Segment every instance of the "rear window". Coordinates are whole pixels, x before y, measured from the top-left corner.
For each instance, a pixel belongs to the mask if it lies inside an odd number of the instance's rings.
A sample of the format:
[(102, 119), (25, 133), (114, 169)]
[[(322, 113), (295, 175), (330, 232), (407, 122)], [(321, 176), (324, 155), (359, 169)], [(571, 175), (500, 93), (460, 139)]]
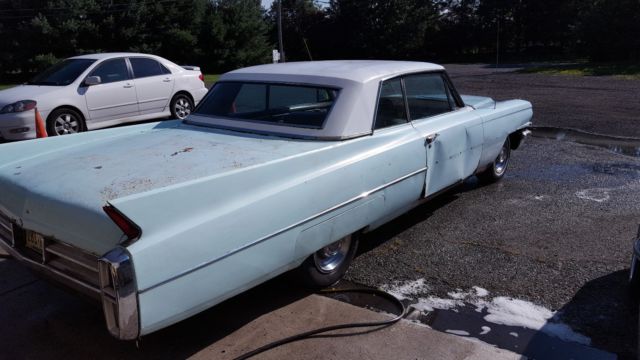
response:
[(236, 82), (218, 82), (196, 110), (196, 114), (248, 121), (256, 121), (284, 125), (322, 129), (329, 112), (338, 95), (339, 90), (331, 88), (287, 84)]
[(135, 78), (140, 78), (156, 76), (166, 74), (170, 72), (161, 64), (155, 60), (147, 58), (129, 58), (132, 67)]

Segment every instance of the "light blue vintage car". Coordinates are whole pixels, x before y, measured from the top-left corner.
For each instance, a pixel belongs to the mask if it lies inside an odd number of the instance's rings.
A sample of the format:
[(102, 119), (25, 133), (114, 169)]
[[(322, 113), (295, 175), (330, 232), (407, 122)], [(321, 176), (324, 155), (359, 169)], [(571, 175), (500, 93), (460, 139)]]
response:
[(418, 62), (364, 61), (327, 61), (263, 65), (225, 73), (187, 120), (137, 125), (68, 136), (0, 145), (0, 244), (13, 256), (39, 272), (101, 301), (109, 333), (120, 339), (136, 339), (202, 311), (286, 271), (297, 268), (308, 283), (325, 287), (342, 278), (355, 252), (359, 235), (371, 230), (474, 175), (489, 182), (501, 179), (507, 169), (510, 152), (518, 147), (531, 124), (532, 108), (528, 101), (516, 100), (496, 102), (489, 98), (458, 95), (442, 66)]

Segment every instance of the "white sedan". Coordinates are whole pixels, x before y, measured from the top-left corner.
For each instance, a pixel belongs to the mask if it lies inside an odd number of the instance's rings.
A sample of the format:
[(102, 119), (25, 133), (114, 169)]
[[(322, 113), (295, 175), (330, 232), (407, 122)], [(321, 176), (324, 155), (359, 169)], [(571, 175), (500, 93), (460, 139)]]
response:
[(35, 124), (35, 108), (40, 113), (50, 136), (70, 134), (124, 123), (171, 116), (183, 120), (207, 92), (203, 76), (198, 67), (180, 66), (158, 56), (134, 53), (104, 53), (78, 56), (66, 59), (43, 72), (26, 84), (0, 91), (0, 140), (22, 140), (36, 137)]

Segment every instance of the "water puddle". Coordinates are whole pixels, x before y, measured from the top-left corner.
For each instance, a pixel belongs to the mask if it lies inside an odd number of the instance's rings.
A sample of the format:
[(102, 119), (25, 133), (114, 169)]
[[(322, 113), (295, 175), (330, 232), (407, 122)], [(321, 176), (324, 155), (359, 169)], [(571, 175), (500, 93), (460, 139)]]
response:
[[(525, 356), (531, 359), (616, 359), (615, 355), (590, 346), (590, 338), (574, 331), (560, 320), (556, 313), (541, 306), (522, 300), (505, 297), (491, 297), (487, 290), (477, 287), (464, 291), (450, 292), (446, 298), (428, 296), (429, 286), (423, 279), (410, 282), (396, 283), (381, 288), (400, 299), (411, 309), (407, 318), (442, 332), (478, 340)], [(383, 298), (373, 295), (358, 293), (341, 293), (329, 296), (334, 299), (372, 310), (393, 313), (397, 313), (395, 306)], [(336, 288), (363, 288), (364, 286), (346, 281), (341, 281)]]
[(574, 129), (568, 129), (549, 127), (535, 127), (531, 129), (534, 137), (547, 138), (562, 141), (570, 141), (586, 145), (591, 145), (601, 147), (618, 154), (636, 157), (640, 157), (640, 140), (638, 139), (612, 136), (589, 133)]

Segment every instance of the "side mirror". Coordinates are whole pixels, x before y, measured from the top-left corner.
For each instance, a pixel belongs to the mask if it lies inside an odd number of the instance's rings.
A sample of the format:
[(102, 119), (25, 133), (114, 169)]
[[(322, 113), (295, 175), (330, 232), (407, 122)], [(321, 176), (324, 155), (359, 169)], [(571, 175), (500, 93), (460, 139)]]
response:
[(85, 79), (84, 84), (88, 86), (96, 85), (101, 84), (101, 80), (100, 76), (90, 76)]

